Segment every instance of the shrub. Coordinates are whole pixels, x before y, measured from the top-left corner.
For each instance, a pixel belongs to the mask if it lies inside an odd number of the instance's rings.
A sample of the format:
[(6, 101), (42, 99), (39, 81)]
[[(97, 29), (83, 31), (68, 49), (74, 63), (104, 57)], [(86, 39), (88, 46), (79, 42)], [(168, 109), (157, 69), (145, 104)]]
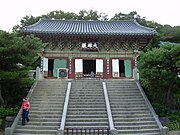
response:
[(13, 116), (17, 115), (18, 112), (20, 108), (18, 107), (12, 108), (8, 108), (0, 107), (0, 118), (5, 118), (7, 116)]

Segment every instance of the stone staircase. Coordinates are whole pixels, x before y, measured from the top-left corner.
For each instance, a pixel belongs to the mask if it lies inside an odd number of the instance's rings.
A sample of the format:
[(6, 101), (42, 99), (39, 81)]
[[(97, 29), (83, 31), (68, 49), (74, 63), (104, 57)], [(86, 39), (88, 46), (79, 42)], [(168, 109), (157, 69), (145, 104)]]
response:
[(31, 108), (30, 109), (30, 113), (29, 115), (30, 121), (24, 126), (21, 125), (21, 120), (19, 120), (18, 124), (13, 134), (16, 135), (31, 135), (35, 134), (42, 135), (55, 135), (58, 128), (59, 128), (61, 120), (64, 102), (64, 99), (67, 85), (67, 81), (61, 80), (56, 80), (54, 79), (48, 80), (44, 80), (38, 81), (37, 85), (34, 90), (30, 99)]
[(104, 95), (103, 91), (102, 82), (101, 82), (97, 80), (76, 80), (72, 81), (72, 88), (70, 94), (69, 102), (66, 120), (65, 127), (67, 129), (93, 129), (93, 128), (98, 129), (107, 129), (109, 128), (108, 119), (106, 108)]
[(155, 120), (152, 115), (137, 86), (134, 80), (107, 80), (106, 83), (107, 83), (107, 87), (110, 103), (114, 125), (117, 130), (119, 135), (123, 134), (124, 135), (159, 135), (160, 131)]
[[(112, 115), (115, 129), (117, 129), (119, 135), (160, 135), (160, 131), (156, 122), (141, 93), (136, 84), (134, 80), (105, 80), (107, 86), (107, 90), (109, 98)], [(98, 80), (73, 80), (71, 85), (71, 89), (65, 124), (65, 128), (64, 133), (66, 134), (67, 130), (71, 134), (77, 134), (77, 128), (78, 130), (78, 134), (105, 134), (109, 128), (109, 124), (106, 107), (104, 95), (102, 82)], [(21, 119), (18, 123), (12, 135), (56, 135), (61, 123), (64, 102), (67, 86), (68, 81), (64, 80), (52, 79), (49, 80), (45, 79), (38, 82), (31, 96), (30, 101), (31, 106), (30, 113), (30, 121), (24, 126), (21, 125)]]

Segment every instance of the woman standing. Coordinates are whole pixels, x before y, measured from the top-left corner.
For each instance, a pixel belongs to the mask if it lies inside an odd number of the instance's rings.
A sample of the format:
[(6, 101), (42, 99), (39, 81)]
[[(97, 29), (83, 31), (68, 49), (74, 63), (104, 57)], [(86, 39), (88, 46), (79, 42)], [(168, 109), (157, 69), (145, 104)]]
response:
[(29, 122), (29, 117), (28, 117), (30, 105), (29, 101), (26, 99), (26, 97), (23, 98), (22, 107), (22, 125), (25, 125), (26, 122), (25, 121)]

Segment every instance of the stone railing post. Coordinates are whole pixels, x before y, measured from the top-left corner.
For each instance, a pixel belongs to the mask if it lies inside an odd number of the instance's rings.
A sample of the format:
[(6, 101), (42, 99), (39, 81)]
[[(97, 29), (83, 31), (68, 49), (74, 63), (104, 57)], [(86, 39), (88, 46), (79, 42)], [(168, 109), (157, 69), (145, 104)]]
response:
[(64, 135), (64, 130), (66, 118), (68, 106), (70, 93), (71, 89), (71, 82), (68, 82), (67, 91), (66, 90), (66, 95), (64, 103), (63, 114), (62, 115), (60, 128), (57, 130), (57, 135)]
[(103, 87), (105, 100), (107, 112), (108, 113), (108, 117), (110, 130), (110, 135), (118, 135), (118, 133), (116, 129), (114, 128), (114, 124), (111, 111), (109, 100), (107, 90), (106, 84), (107, 83), (103, 82)]

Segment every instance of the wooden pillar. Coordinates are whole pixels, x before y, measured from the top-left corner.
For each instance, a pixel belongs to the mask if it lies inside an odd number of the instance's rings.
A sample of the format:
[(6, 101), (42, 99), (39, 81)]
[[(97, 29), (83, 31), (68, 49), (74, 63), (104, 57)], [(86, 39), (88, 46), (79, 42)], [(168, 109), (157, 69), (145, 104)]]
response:
[(68, 61), (69, 65), (68, 64), (69, 67), (69, 79), (73, 79), (75, 76), (75, 59), (73, 58), (69, 58), (69, 63)]

